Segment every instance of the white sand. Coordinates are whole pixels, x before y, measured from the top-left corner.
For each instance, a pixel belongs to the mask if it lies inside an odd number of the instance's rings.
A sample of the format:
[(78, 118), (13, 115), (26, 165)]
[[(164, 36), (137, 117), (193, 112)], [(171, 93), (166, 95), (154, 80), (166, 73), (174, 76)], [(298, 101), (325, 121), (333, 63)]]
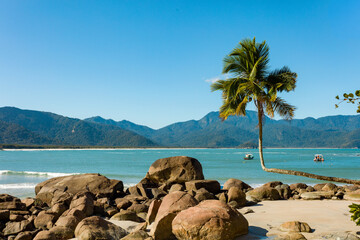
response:
[[(243, 212), (247, 209), (252, 209), (255, 213), (249, 213), (244, 215), (249, 223), (249, 235), (238, 238), (239, 239), (256, 239), (267, 238), (264, 236), (272, 236), (283, 233), (278, 230), (278, 228), (282, 223), (290, 221), (299, 221), (308, 223), (313, 230), (313, 233), (302, 233), (308, 239), (324, 239), (321, 237), (330, 234), (345, 235), (348, 233), (355, 234), (360, 234), (360, 226), (356, 226), (355, 222), (351, 221), (348, 205), (352, 204), (352, 201), (336, 200), (314, 200), (310, 201), (302, 200), (290, 200), (286, 201), (264, 201), (254, 206), (242, 208), (239, 212)], [(338, 239), (332, 237), (328, 239)], [(338, 238), (342, 240), (346, 238)]]

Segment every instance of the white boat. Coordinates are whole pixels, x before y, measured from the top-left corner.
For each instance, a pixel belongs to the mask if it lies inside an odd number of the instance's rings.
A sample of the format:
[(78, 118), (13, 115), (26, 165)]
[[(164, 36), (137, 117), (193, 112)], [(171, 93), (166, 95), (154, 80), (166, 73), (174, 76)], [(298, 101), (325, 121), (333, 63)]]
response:
[(244, 158), (244, 160), (250, 160), (254, 159), (254, 156), (251, 154), (246, 154)]

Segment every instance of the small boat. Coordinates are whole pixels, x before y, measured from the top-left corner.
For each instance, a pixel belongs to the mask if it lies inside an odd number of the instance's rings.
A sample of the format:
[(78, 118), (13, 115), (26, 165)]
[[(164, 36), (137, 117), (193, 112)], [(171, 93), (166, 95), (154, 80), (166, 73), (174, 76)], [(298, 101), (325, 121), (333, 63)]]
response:
[(244, 160), (250, 160), (254, 159), (254, 156), (251, 154), (246, 154), (244, 158)]
[(314, 160), (315, 162), (319, 161), (323, 162), (321, 161), (324, 161), (324, 158), (322, 154), (315, 154)]

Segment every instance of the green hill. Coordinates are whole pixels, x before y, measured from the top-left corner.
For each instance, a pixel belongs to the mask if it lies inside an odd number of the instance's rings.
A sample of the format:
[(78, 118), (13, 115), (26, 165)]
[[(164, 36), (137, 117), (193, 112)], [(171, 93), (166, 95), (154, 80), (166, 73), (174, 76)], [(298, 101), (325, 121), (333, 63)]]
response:
[[(47, 112), (34, 111), (30, 110), (24, 110), (12, 107), (4, 107), (0, 109), (0, 121), (14, 125), (10, 125), (14, 128), (18, 125), (18, 132), (24, 133), (16, 135), (9, 131), (3, 131), (0, 136), (3, 144), (11, 144), (15, 143), (28, 144), (46, 144), (67, 145), (90, 146), (112, 146), (135, 147), (143, 147), (158, 146), (153, 141), (131, 131), (114, 126), (102, 124), (93, 123), (77, 119), (70, 118)], [(39, 141), (34, 140), (39, 138)]]

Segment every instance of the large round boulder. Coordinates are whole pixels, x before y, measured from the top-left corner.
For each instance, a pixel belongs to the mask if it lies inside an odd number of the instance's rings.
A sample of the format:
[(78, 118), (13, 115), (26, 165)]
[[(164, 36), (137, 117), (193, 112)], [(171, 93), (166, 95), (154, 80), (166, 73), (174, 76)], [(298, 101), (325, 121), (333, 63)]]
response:
[(248, 190), (253, 188), (252, 187), (244, 182), (238, 179), (231, 178), (229, 179), (224, 183), (223, 188), (224, 190), (228, 190), (232, 187), (237, 187), (244, 191), (244, 190)]
[(215, 200), (206, 200), (195, 206), (187, 209), (180, 212), (172, 221), (172, 232), (179, 240), (202, 239), (233, 240), (235, 237), (249, 233), (248, 232), (248, 222), (240, 213), (221, 201)]
[(263, 187), (256, 188), (246, 193), (246, 196), (248, 196), (258, 201), (267, 200), (280, 200), (281, 198), (280, 194), (279, 193), (275, 188), (265, 186), (261, 186)]
[(98, 216), (94, 216), (83, 219), (79, 224), (78, 224), (75, 230), (75, 237), (79, 240), (89, 240), (102, 239), (115, 240), (120, 239), (124, 237), (128, 234), (125, 230), (118, 226), (112, 223), (105, 220)]
[(203, 180), (204, 178), (202, 167), (200, 163), (197, 159), (189, 157), (183, 156), (175, 156), (177, 157), (172, 157), (160, 159), (156, 160), (150, 167), (146, 177), (158, 185), (176, 183), (184, 183), (188, 181), (195, 180)]
[(75, 175), (60, 177), (53, 178), (40, 183), (35, 187), (36, 198), (41, 200), (50, 206), (52, 202), (53, 197), (56, 195), (67, 193), (74, 195), (81, 192), (89, 192), (96, 196), (102, 196), (113, 197), (116, 192), (123, 192), (123, 185), (122, 181), (116, 180), (111, 180), (99, 174), (82, 174), (78, 175)]

